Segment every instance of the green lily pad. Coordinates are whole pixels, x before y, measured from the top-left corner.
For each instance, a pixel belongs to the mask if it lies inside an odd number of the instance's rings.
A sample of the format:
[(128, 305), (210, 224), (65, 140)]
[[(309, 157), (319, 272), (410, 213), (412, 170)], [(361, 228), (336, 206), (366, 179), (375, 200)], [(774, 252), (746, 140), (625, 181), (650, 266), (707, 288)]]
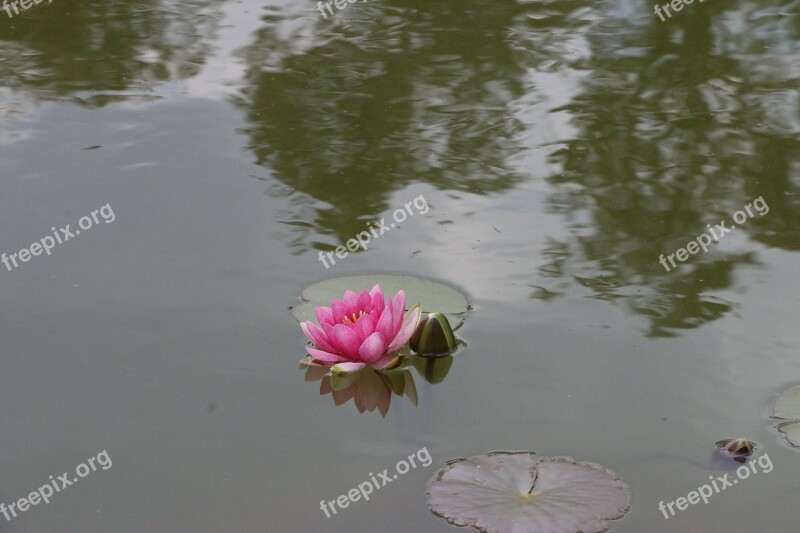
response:
[(469, 526), (486, 533), (598, 533), (607, 530), (607, 521), (623, 517), (629, 511), (630, 495), (627, 485), (613, 472), (597, 464), (577, 462), (570, 457), (537, 458), (533, 452), (495, 452), (485, 455), (452, 461), (430, 482), (426, 495), (431, 511), (456, 526)]
[(788, 422), (784, 422), (777, 425), (776, 429), (783, 434), (786, 441), (791, 445), (796, 447), (800, 447), (800, 387), (796, 387), (781, 394), (773, 403), (771, 417), (777, 419), (788, 420)]
[(453, 288), (439, 283), (410, 276), (382, 275), (362, 275), (341, 277), (313, 284), (302, 291), (301, 296), (303, 302), (291, 308), (292, 315), (300, 322), (311, 320), (316, 321), (315, 309), (321, 306), (329, 307), (332, 301), (342, 298), (346, 290), (357, 292), (364, 290), (369, 291), (375, 284), (379, 284), (387, 296), (396, 294), (401, 289), (406, 292), (406, 304), (408, 310), (419, 302), (424, 313), (439, 312), (446, 315), (454, 330), (462, 325), (464, 313), (469, 310), (469, 305), (465, 296)]

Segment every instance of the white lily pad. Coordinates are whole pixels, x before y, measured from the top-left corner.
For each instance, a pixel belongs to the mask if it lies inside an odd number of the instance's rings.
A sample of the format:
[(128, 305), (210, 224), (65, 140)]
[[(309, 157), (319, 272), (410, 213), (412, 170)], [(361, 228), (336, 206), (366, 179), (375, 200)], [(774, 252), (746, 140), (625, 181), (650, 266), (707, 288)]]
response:
[(486, 533), (598, 533), (607, 530), (607, 521), (621, 518), (629, 511), (630, 495), (627, 485), (613, 472), (597, 464), (578, 462), (569, 457), (539, 458), (532, 452), (496, 452), (490, 454), (452, 461), (428, 484), (427, 501), (432, 511), (454, 525), (472, 527)]
[(793, 446), (800, 447), (800, 387), (796, 387), (781, 394), (774, 402), (772, 406), (772, 417), (777, 419), (788, 420), (790, 421), (776, 425), (776, 429), (781, 432), (788, 443)]
[(401, 289), (405, 291), (407, 309), (414, 307), (417, 303), (421, 304), (424, 313), (439, 312), (446, 315), (455, 331), (463, 322), (463, 314), (470, 308), (466, 297), (452, 287), (431, 281), (409, 276), (383, 275), (363, 275), (342, 277), (324, 281), (312, 285), (303, 290), (301, 294), (302, 303), (291, 308), (292, 315), (300, 322), (311, 320), (315, 321), (315, 308), (321, 306), (329, 307), (333, 300), (341, 299), (346, 290), (357, 292), (364, 290), (369, 291), (375, 284), (379, 284), (387, 296), (396, 294)]

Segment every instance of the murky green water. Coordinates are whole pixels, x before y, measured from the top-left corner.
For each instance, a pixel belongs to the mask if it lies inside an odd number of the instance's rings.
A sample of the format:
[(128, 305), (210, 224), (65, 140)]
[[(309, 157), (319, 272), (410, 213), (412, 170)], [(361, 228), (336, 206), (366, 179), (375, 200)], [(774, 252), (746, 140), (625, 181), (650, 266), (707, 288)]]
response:
[[(16, 253), (109, 204), (115, 220), (99, 218), (80, 234), (12, 268), (0, 267), (0, 473), (0, 502), (13, 502), (105, 449), (114, 463), (8, 521), (0, 515), (0, 530), (12, 532), (451, 531), (425, 504), (425, 484), (446, 460), (497, 450), (533, 450), (545, 456), (566, 455), (612, 467), (632, 489), (632, 509), (611, 531), (794, 531), (800, 456), (772, 431), (767, 409), (775, 394), (799, 382), (798, 285), (800, 234), (800, 2), (770, 0), (696, 2), (662, 23), (646, 1), (496, 2), (477, 0), (438, 3), (367, 0), (323, 18), (313, 2), (101, 1), (51, 0), (0, 16), (0, 252)], [(417, 377), (418, 406), (396, 397), (385, 419), (376, 412), (359, 414), (353, 401), (338, 406), (298, 369), (305, 339), (287, 310), (303, 287), (322, 279), (362, 273), (403, 273), (439, 280), (464, 289), (474, 307), (459, 335), (468, 342), (444, 381), (434, 386)], [(768, 453), (775, 467), (665, 521), (656, 504), (686, 495), (716, 471), (707, 460), (717, 439), (747, 436)], [(424, 446), (432, 454), (433, 466), (415, 469), (373, 495), (326, 519), (318, 502), (333, 499)], [(422, 194), (431, 207), (327, 269), (318, 258)], [(768, 206), (675, 268), (659, 265), (659, 254), (672, 254), (758, 198)]]

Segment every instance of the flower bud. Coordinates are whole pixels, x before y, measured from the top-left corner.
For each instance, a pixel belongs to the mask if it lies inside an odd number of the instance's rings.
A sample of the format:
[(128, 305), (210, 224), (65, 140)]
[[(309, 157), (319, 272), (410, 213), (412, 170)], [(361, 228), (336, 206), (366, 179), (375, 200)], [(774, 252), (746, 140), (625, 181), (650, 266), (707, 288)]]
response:
[(720, 453), (739, 462), (744, 462), (745, 458), (751, 456), (755, 449), (755, 444), (743, 438), (737, 438), (733, 439), (725, 439), (717, 442), (716, 445)]
[(455, 336), (447, 318), (441, 313), (436, 312), (429, 314), (420, 321), (410, 340), (410, 345), (414, 352), (424, 355), (445, 355), (450, 353), (456, 349), (457, 344)]

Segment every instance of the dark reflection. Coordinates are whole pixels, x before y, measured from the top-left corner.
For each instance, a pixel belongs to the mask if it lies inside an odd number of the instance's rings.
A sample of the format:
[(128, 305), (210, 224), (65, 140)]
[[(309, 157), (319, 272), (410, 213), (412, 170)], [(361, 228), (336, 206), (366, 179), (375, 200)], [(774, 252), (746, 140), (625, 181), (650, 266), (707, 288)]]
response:
[(411, 358), (410, 363), (425, 380), (431, 384), (437, 384), (442, 382), (447, 376), (451, 368), (453, 361), (453, 355), (448, 355), (443, 357), (435, 356), (430, 356), (422, 357), (418, 356)]
[[(525, 93), (523, 58), (509, 38), (521, 14), (533, 8), (508, 2), (462, 0), (458, 2), (388, 2), (376, 7), (360, 3), (326, 20), (310, 18), (290, 20), (280, 11), (268, 16), (254, 43), (243, 52), (249, 67), (246, 90), (236, 103), (246, 109), (250, 127), (245, 131), (258, 164), (270, 168), (275, 178), (296, 193), (292, 210), (281, 216), (298, 234), (292, 243), (298, 253), (312, 247), (327, 250), (358, 232), (382, 210), (398, 207), (389, 204), (389, 196), (413, 182), (425, 182), (444, 189), (482, 193), (508, 190), (520, 180), (508, 160), (523, 147), (516, 137), (524, 128), (509, 104)], [(310, 235), (330, 235), (329, 243), (308, 242)]]
[[(756, 253), (735, 251), (743, 237), (788, 250), (800, 248), (800, 190), (800, 96), (798, 92), (800, 40), (798, 2), (696, 2), (664, 24), (652, 12), (652, 5), (627, 17), (594, 15), (600, 22), (585, 33), (593, 53), (587, 67), (592, 71), (577, 97), (559, 112), (568, 112), (579, 133), (551, 158), (562, 171), (548, 179), (557, 191), (550, 200), (555, 209), (580, 222), (571, 226), (573, 238), (552, 241), (544, 253), (546, 260), (539, 270), (543, 276), (576, 280), (595, 298), (624, 301), (628, 309), (650, 318), (649, 336), (669, 336), (681, 329), (698, 327), (729, 312), (734, 305), (714, 296), (713, 291), (732, 287), (736, 267), (757, 264)], [(693, 255), (680, 267), (667, 272), (659, 263), (659, 255), (673, 253), (722, 219), (730, 222), (732, 214), (762, 195), (769, 208), (768, 214), (752, 217), (707, 252)], [(537, 297), (555, 297), (564, 284), (538, 288)]]
[(450, 371), (453, 357), (426, 358), (417, 356), (406, 356), (400, 365), (394, 368), (378, 371), (368, 366), (356, 372), (339, 374), (330, 372), (330, 368), (303, 360), (303, 364), (306, 368), (305, 381), (320, 381), (320, 395), (331, 395), (336, 406), (352, 401), (360, 413), (372, 412), (376, 409), (385, 417), (390, 407), (393, 396), (406, 396), (415, 407), (418, 403), (417, 388), (410, 368), (414, 368), (428, 383), (435, 384), (442, 382)]
[(157, 83), (188, 78), (198, 73), (210, 51), (208, 41), (215, 30), (219, 4), (206, 0), (195, 0), (177, 3), (161, 0), (146, 3), (130, 0), (101, 1), (97, 0), (55, 0), (34, 5), (9, 20), (5, 11), (0, 11), (0, 86), (9, 88), (31, 100), (52, 99), (70, 96), (78, 103), (95, 107), (137, 96), (122, 91), (141, 91), (146, 96)]

